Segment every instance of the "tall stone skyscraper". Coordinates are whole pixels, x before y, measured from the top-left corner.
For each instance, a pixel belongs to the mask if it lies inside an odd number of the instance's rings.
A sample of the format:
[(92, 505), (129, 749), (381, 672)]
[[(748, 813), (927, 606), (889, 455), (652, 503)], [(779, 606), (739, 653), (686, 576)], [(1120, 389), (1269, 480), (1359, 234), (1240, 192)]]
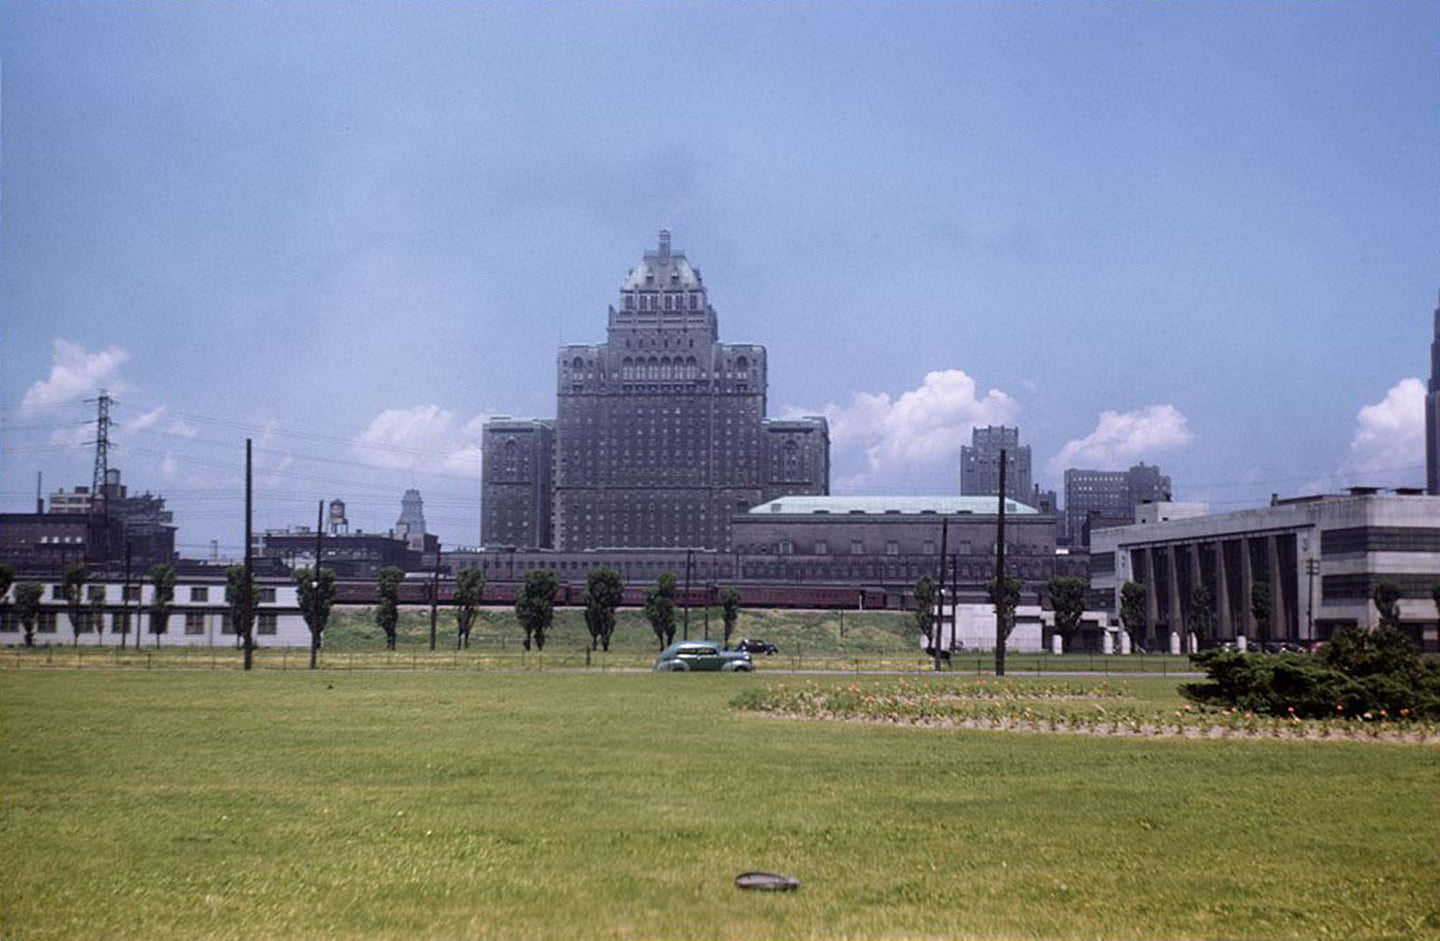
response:
[(1019, 427), (1010, 428), (1003, 426), (972, 427), (972, 444), (961, 448), (961, 480), (960, 493), (967, 496), (999, 495), (999, 454), (1002, 449), (1007, 452), (1006, 483), (1006, 496), (1026, 503), (1032, 497), (1031, 447), (1019, 445)]
[[(567, 550), (607, 547), (663, 547), (728, 548), (730, 516), (779, 496), (828, 494), (828, 425), (823, 417), (766, 420), (767, 362), (763, 345), (720, 343), (717, 316), (700, 273), (681, 252), (673, 252), (668, 231), (661, 230), (657, 250), (646, 252), (621, 285), (618, 307), (610, 306), (605, 343), (561, 346), (557, 358), (557, 416), (553, 422), (549, 541), (532, 543)], [(506, 430), (493, 422), (485, 427), (485, 505), (503, 498), (488, 469)], [(488, 546), (506, 541), (488, 527), (482, 535)], [(506, 479), (512, 493), (520, 492), (521, 479)], [(528, 493), (541, 491), (533, 480)]]
[(1434, 333), (1431, 346), (1431, 370), (1426, 401), (1426, 433), (1427, 493), (1440, 496), (1440, 304), (1434, 314)]

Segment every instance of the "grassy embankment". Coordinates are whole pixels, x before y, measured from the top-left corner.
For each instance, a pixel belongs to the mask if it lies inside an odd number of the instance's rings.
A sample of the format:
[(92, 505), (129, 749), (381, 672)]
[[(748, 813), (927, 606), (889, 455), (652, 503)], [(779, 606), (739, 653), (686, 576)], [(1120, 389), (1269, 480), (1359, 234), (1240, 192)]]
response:
[[(387, 652), (370, 608), (335, 608), (321, 664), (335, 669), (492, 669), (515, 670), (574, 669), (609, 670), (649, 668), (660, 645), (640, 610), (620, 609), (610, 653), (584, 654), (590, 640), (581, 609), (558, 608), (543, 657), (522, 652), (523, 633), (510, 607), (483, 608), (473, 626), (471, 648), (457, 653), (454, 610), (439, 609), (436, 652), (429, 651), (429, 609), (403, 608), (395, 653)], [(780, 647), (779, 655), (756, 657), (759, 668), (846, 671), (928, 671), (932, 668), (913, 638), (913, 615), (901, 612), (746, 610), (741, 613), (733, 638), (761, 637)], [(147, 634), (142, 651), (116, 652), (113, 637), (105, 637), (106, 650), (67, 648), (68, 636), (54, 635), (52, 650), (27, 651), (14, 648), (0, 650), (0, 666), (234, 668), (239, 656), (230, 648), (180, 648)], [(1078, 654), (1060, 657), (1011, 653), (1010, 672), (1061, 670), (1176, 673), (1192, 669), (1185, 657), (1106, 657)], [(257, 665), (262, 669), (305, 667), (307, 652), (266, 647), (266, 638), (258, 637)], [(957, 672), (993, 673), (993, 659), (988, 653), (957, 655), (952, 665)], [(690, 637), (705, 637), (705, 610), (695, 609), (690, 612)], [(724, 627), (718, 607), (710, 611), (710, 638), (721, 639)]]
[[(771, 684), (762, 677), (579, 674), (211, 673), (5, 670), (0, 683), (0, 827), (6, 877), (0, 881), (0, 934), (6, 937), (803, 937), (1276, 938), (1436, 936), (1440, 919), (1440, 834), (1435, 811), (1437, 768), (1432, 749), (1364, 744), (1103, 738), (765, 719), (727, 706), (739, 691)], [(730, 879), (750, 867), (787, 871), (804, 881), (798, 894), (764, 897), (736, 892)], [(1107, 701), (1163, 710), (1178, 704), (1173, 681), (1130, 678)], [(949, 676), (908, 681), (962, 686), (975, 680)], [(1042, 681), (1008, 680), (1016, 696)]]

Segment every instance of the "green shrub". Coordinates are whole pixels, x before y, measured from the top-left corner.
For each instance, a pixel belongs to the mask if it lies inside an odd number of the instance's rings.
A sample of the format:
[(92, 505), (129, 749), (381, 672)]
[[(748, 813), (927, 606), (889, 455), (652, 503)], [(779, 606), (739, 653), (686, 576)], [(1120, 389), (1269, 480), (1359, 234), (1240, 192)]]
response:
[(1384, 626), (1375, 630), (1342, 629), (1319, 656), (1246, 654), (1228, 650), (1214, 650), (1192, 656), (1192, 661), (1206, 670), (1208, 682), (1182, 685), (1181, 693), (1193, 701), (1212, 706), (1230, 707), (1259, 714), (1308, 718), (1368, 715), (1373, 718), (1440, 718), (1440, 663), (1426, 659), (1403, 633)]

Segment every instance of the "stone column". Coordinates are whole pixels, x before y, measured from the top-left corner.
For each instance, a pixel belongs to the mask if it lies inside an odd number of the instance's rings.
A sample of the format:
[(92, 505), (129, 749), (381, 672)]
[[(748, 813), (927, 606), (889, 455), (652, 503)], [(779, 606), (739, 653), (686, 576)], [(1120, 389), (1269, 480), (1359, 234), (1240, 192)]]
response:
[[(1196, 543), (1188, 547), (1189, 554), (1192, 591), (1194, 587), (1203, 584), (1203, 566), (1201, 560), (1201, 552), (1202, 544)], [(1190, 653), (1196, 652), (1196, 635), (1190, 631), (1190, 625), (1186, 624), (1186, 629)], [(1211, 615), (1212, 633), (1214, 629), (1213, 606)]]
[(1267, 563), (1269, 571), (1269, 582), (1272, 599), (1271, 627), (1271, 639), (1289, 638), (1289, 621), (1279, 560), (1279, 536), (1273, 534), (1267, 537)]
[(1215, 626), (1215, 637), (1220, 638), (1234, 638), (1233, 622), (1230, 607), (1228, 574), (1225, 556), (1225, 544), (1223, 540), (1217, 540), (1214, 544), (1216, 559), (1216, 602), (1217, 614)]
[(1156, 577), (1158, 556), (1158, 550), (1152, 547), (1145, 550), (1146, 560), (1146, 612), (1145, 639), (1149, 644), (1157, 635), (1157, 629), (1159, 617), (1158, 598), (1158, 581)]
[(1255, 636), (1255, 622), (1251, 606), (1251, 588), (1253, 581), (1253, 568), (1248, 537), (1242, 535), (1239, 540), (1241, 569), (1240, 601), (1242, 606), (1241, 617), (1242, 633), (1249, 640), (1253, 640)]
[(1172, 544), (1166, 550), (1168, 569), (1168, 603), (1167, 607), (1171, 640), (1171, 653), (1178, 653), (1179, 642), (1184, 633), (1183, 612), (1180, 594), (1180, 581), (1176, 547)]

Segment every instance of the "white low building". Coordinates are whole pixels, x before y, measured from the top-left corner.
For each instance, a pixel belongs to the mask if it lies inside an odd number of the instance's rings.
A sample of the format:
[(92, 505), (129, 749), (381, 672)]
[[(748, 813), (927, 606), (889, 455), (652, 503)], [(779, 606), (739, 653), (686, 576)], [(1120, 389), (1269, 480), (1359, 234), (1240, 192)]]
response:
[[(77, 644), (92, 646), (120, 646), (124, 624), (138, 625), (140, 641), (146, 646), (235, 646), (236, 638), (225, 597), (225, 581), (218, 579), (178, 579), (164, 633), (157, 636), (150, 610), (155, 590), (152, 584), (133, 579), (127, 588), (121, 580), (91, 581), (84, 585), (85, 600), (73, 624), (60, 579), (28, 579), (20, 576), (17, 581), (40, 581), (44, 590), (34, 638), (37, 644)], [(254, 640), (261, 647), (309, 647), (310, 633), (298, 606), (298, 587), (286, 580), (256, 579), (259, 595)], [(13, 604), (13, 586), (0, 613), (0, 644), (24, 644), (24, 634)], [(135, 642), (133, 631), (125, 635), (127, 647)]]
[[(1171, 513), (1158, 504), (1143, 523), (1093, 532), (1090, 561), (1090, 589), (1118, 619), (1121, 587), (1130, 580), (1146, 586), (1145, 624), (1136, 640), (1161, 648), (1181, 646), (1195, 623), (1194, 599), (1208, 595), (1212, 641), (1245, 639), (1307, 643), (1326, 640), (1341, 626), (1376, 626), (1379, 616), (1371, 600), (1378, 583), (1388, 582), (1400, 589), (1400, 626), (1427, 650), (1440, 649), (1436, 607), (1432, 593), (1440, 582), (1440, 498), (1412, 490), (1383, 491), (1356, 487), (1348, 493), (1273, 500), (1269, 506), (1219, 514)], [(1264, 584), (1271, 602), (1268, 623), (1258, 620), (1251, 602), (1253, 585)]]
[[(956, 605), (942, 602), (940, 609), (940, 649), (954, 652), (968, 650), (988, 651), (996, 648), (996, 615), (994, 605), (986, 603), (963, 603)], [(1013, 652), (1064, 652), (1055, 644), (1054, 612), (1037, 605), (1021, 604), (1015, 610), (1015, 624), (1005, 644), (1006, 650)], [(1105, 611), (1086, 611), (1082, 617), (1080, 630), (1082, 634), (1096, 632), (1100, 634), (1099, 643), (1089, 645), (1106, 653), (1129, 653), (1128, 645), (1124, 645), (1118, 628)], [(921, 649), (930, 647), (930, 638), (920, 638)]]

